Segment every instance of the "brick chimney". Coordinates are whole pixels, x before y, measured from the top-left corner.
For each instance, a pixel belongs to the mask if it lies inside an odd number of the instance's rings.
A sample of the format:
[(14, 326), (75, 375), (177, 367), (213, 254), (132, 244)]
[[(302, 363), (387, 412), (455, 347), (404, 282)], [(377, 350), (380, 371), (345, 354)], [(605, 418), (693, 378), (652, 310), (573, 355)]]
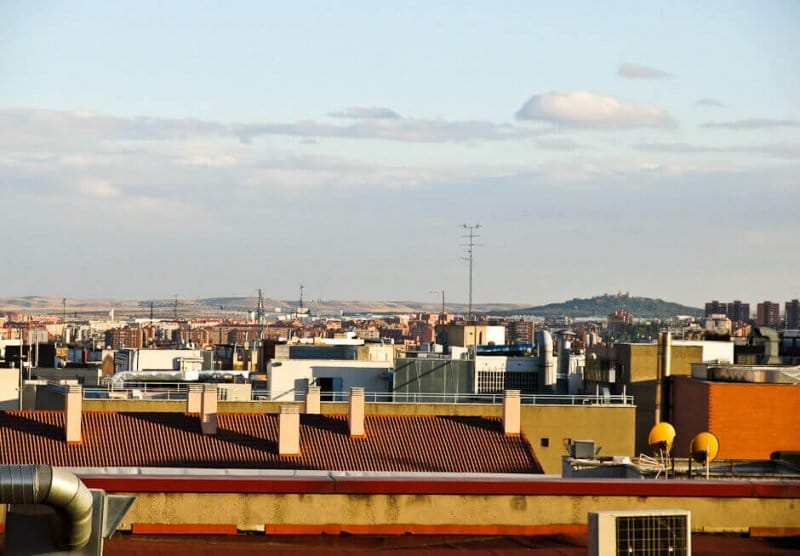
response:
[(82, 442), (81, 429), (82, 405), (82, 387), (79, 385), (68, 385), (66, 388), (64, 404), (64, 422), (66, 442), (69, 444), (79, 444)]
[(363, 387), (351, 387), (350, 390), (349, 402), (348, 421), (350, 436), (352, 438), (362, 438), (366, 437), (365, 427), (364, 423), (365, 417), (365, 400)]
[(201, 429), (204, 434), (211, 435), (215, 435), (217, 430), (217, 389), (216, 385), (205, 384), (203, 388), (201, 399), (201, 406), (200, 410), (201, 416)]
[(504, 434), (508, 436), (519, 436), (521, 429), (520, 425), (521, 421), (520, 412), (520, 390), (505, 390), (503, 400), (503, 426)]
[(300, 456), (300, 412), (298, 406), (280, 406), (279, 425), (279, 456)]
[(305, 414), (320, 414), (321, 410), (321, 388), (318, 386), (309, 386), (305, 398)]
[(187, 392), (187, 406), (186, 413), (195, 414), (201, 413), (202, 396), (204, 387), (203, 384), (189, 384)]

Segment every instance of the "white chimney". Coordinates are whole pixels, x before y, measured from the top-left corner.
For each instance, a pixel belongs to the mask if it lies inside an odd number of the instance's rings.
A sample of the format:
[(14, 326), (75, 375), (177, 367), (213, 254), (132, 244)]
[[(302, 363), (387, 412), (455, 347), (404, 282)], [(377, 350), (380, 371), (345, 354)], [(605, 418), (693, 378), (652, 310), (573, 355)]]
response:
[(300, 412), (298, 406), (280, 406), (279, 425), (279, 456), (300, 456)]
[(305, 414), (320, 414), (321, 410), (321, 388), (318, 386), (309, 386), (305, 398)]
[(365, 400), (363, 387), (350, 387), (348, 420), (349, 430), (351, 438), (364, 438), (366, 435), (364, 422), (365, 420)]
[(64, 422), (66, 442), (69, 444), (80, 444), (82, 441), (81, 428), (82, 406), (82, 387), (79, 385), (68, 385), (65, 394)]
[(207, 384), (202, 386), (204, 386), (201, 398), (201, 429), (204, 434), (211, 435), (215, 435), (217, 430), (217, 389), (216, 385), (211, 385)]
[(520, 435), (521, 429), (521, 418), (520, 414), (521, 408), (520, 390), (505, 390), (503, 400), (503, 424), (504, 434), (508, 436), (516, 436)]
[(187, 392), (187, 413), (194, 414), (201, 413), (201, 409), (203, 389), (203, 384), (189, 384)]

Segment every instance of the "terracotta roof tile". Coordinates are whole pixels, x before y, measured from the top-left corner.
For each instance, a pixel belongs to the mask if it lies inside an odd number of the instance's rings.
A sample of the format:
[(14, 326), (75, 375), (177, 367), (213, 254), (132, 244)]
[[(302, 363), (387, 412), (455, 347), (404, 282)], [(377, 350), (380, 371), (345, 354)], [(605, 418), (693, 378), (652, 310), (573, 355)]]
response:
[(541, 468), (524, 437), (505, 437), (498, 418), (423, 416), (366, 416), (366, 438), (350, 439), (345, 415), (301, 415), (301, 456), (281, 457), (277, 454), (278, 433), (278, 414), (218, 414), (218, 429), (215, 437), (201, 434), (198, 416), (173, 413), (84, 413), (82, 417), (82, 444), (69, 446), (64, 440), (63, 413), (58, 411), (0, 411), (0, 464), (36, 463), (75, 467), (181, 467), (390, 471), (510, 473), (542, 473)]

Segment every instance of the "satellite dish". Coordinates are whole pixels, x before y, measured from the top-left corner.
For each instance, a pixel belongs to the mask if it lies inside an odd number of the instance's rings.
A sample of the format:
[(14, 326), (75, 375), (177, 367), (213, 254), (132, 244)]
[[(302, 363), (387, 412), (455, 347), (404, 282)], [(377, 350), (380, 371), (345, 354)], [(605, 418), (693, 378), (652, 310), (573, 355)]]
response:
[(666, 455), (670, 453), (676, 433), (676, 432), (673, 426), (667, 422), (661, 422), (652, 427), (648, 436), (648, 444), (656, 453)]
[(717, 457), (719, 450), (719, 440), (713, 433), (707, 432), (701, 432), (692, 439), (690, 446), (691, 457), (700, 464), (707, 465)]

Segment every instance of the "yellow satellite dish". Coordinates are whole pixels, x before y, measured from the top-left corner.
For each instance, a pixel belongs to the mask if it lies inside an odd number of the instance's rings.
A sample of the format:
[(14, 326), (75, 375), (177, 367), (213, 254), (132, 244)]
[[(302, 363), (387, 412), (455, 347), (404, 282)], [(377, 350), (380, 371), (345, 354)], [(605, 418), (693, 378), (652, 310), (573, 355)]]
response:
[(669, 454), (671, 450), (676, 433), (676, 432), (673, 426), (667, 422), (661, 422), (652, 427), (648, 436), (648, 444), (656, 453)]
[(712, 461), (717, 457), (719, 450), (719, 440), (713, 433), (707, 432), (701, 432), (692, 439), (690, 446), (691, 457), (700, 464), (706, 465)]

